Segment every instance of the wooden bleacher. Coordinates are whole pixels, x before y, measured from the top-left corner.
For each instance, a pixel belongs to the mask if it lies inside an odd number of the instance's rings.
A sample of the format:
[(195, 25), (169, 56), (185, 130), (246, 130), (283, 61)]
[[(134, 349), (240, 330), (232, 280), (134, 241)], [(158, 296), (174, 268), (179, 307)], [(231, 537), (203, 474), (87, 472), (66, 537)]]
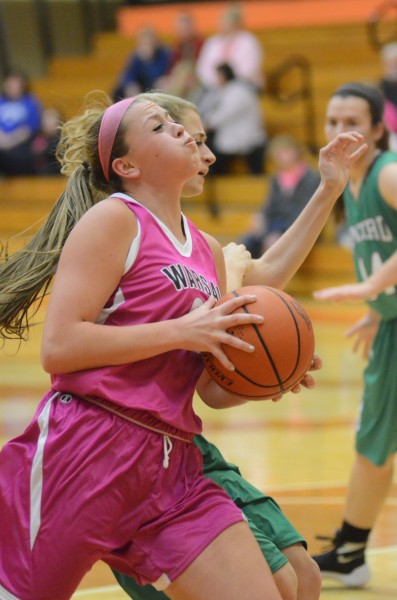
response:
[[(315, 136), (319, 146), (323, 145), (323, 122), (325, 106), (330, 95), (337, 86), (350, 80), (363, 80), (375, 83), (381, 75), (378, 53), (369, 45), (366, 20), (328, 24), (322, 23), (296, 27), (292, 25), (268, 27), (256, 31), (266, 50), (266, 73), (270, 73), (291, 55), (304, 56), (310, 63), (313, 94), (313, 116), (315, 124)], [(50, 65), (48, 78), (33, 81), (33, 88), (47, 106), (56, 105), (67, 118), (80, 111), (86, 94), (93, 89), (101, 89), (110, 92), (118, 74), (135, 43), (130, 36), (113, 31), (97, 34), (91, 55), (81, 57), (55, 58)], [(237, 240), (249, 225), (253, 213), (263, 201), (268, 178), (254, 177), (241, 173), (232, 176), (207, 179), (206, 189), (202, 196), (183, 202), (184, 211), (201, 228), (216, 236), (222, 244)], [(37, 227), (64, 186), (62, 178), (25, 178), (0, 180), (0, 240), (4, 241), (34, 223)], [(291, 284), (289, 289), (297, 293), (308, 293), (319, 287), (341, 283), (355, 279), (349, 250), (337, 246), (334, 237), (334, 226), (331, 218), (320, 240)], [(279, 104), (271, 94), (264, 94), (262, 101), (265, 116), (270, 136), (287, 130), (306, 142), (305, 121), (301, 104)], [(220, 210), (215, 218), (209, 209), (215, 203)], [(287, 87), (300, 82), (287, 81)]]
[[(207, 230), (214, 235), (223, 243), (237, 239), (248, 226), (252, 213), (261, 203), (265, 193), (267, 182), (266, 178), (241, 175), (219, 177), (208, 183), (207, 191), (196, 199), (183, 202), (183, 211), (201, 228)], [(65, 180), (62, 176), (48, 177), (28, 177), (5, 178), (0, 180), (0, 239), (4, 241), (31, 227), (33, 232), (38, 228), (65, 187)], [(216, 200), (220, 207), (220, 214), (216, 219), (208, 215), (207, 204), (209, 200), (209, 190), (216, 196)]]
[[(302, 56), (309, 61), (313, 93), (313, 117), (315, 124), (315, 136), (320, 147), (324, 143), (323, 128), (324, 109), (329, 96), (338, 85), (353, 80), (363, 80), (376, 83), (382, 74), (378, 53), (369, 43), (367, 31), (367, 22), (358, 22), (328, 25), (315, 25), (303, 27), (283, 27), (261, 30), (256, 32), (265, 49), (265, 70), (268, 75), (288, 58), (294, 55)], [(56, 105), (67, 119), (81, 109), (85, 95), (93, 89), (101, 89), (110, 92), (125, 61), (134, 46), (134, 39), (115, 31), (96, 34), (91, 55), (79, 57), (56, 57), (51, 62), (48, 76), (44, 79), (38, 79), (33, 82), (33, 88), (46, 105)], [(279, 104), (270, 93), (265, 93), (262, 98), (263, 109), (270, 136), (282, 131), (289, 131), (306, 142), (305, 119), (302, 103)], [(299, 86), (298, 74), (294, 73), (286, 83), (286, 87)], [(163, 35), (165, 40), (171, 41), (173, 36)]]
[[(248, 227), (253, 212), (262, 201), (266, 188), (266, 179), (244, 175), (235, 175), (216, 179), (208, 186), (216, 194), (220, 209), (219, 217), (213, 218), (207, 211), (208, 191), (194, 201), (184, 201), (183, 208), (185, 214), (194, 221), (196, 225), (214, 236), (223, 244), (237, 240)], [(22, 177), (0, 180), (0, 248), (8, 243), (11, 250), (15, 250), (39, 228), (55, 201), (64, 189), (65, 181), (63, 177)], [(349, 251), (336, 245), (334, 241), (328, 239), (329, 234), (319, 241), (298, 273), (287, 288), (290, 293), (301, 295), (309, 294), (315, 289), (329, 285), (335, 285), (353, 280), (355, 276)]]
[(18, 234), (26, 229), (30, 228), (35, 232), (39, 227), (41, 222), (46, 216), (57, 198), (64, 188), (64, 181), (62, 177), (33, 177), (17, 177), (0, 179), (0, 240), (3, 242)]

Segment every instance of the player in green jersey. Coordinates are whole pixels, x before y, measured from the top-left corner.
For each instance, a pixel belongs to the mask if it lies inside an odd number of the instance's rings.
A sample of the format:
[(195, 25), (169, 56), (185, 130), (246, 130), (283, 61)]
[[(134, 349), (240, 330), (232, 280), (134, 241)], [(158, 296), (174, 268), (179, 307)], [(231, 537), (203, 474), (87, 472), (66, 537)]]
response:
[(331, 577), (351, 587), (363, 587), (370, 578), (370, 571), (365, 559), (365, 552), (369, 537), (392, 484), (394, 459), (397, 448), (397, 286), (397, 154), (387, 150), (387, 134), (383, 121), (384, 102), (381, 92), (375, 87), (359, 83), (350, 83), (340, 86), (330, 99), (327, 107), (325, 129), (328, 142), (341, 132), (353, 129), (363, 135), (369, 150), (352, 167), (349, 183), (343, 194), (346, 219), (351, 242), (356, 274), (358, 283), (317, 291), (315, 297), (322, 300), (366, 300), (369, 312), (347, 332), (347, 336), (355, 336), (354, 350), (362, 349), (368, 361), (364, 374), (364, 389), (356, 440), (356, 457), (348, 487), (341, 526), (331, 540), (331, 549), (314, 557), (324, 577)]

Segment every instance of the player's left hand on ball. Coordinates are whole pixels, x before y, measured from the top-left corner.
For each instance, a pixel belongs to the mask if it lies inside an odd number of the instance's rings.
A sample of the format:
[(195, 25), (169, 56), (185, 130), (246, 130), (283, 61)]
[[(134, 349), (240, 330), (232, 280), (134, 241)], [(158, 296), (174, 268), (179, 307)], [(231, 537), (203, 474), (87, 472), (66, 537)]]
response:
[[(311, 389), (315, 387), (315, 380), (313, 376), (308, 372), (307, 372), (300, 381), (300, 382), (296, 384), (292, 389), (291, 387), (291, 392), (296, 394), (300, 392), (302, 387), (307, 389)], [(313, 355), (313, 359), (308, 371), (316, 371), (322, 369), (322, 361), (320, 357), (316, 355)]]

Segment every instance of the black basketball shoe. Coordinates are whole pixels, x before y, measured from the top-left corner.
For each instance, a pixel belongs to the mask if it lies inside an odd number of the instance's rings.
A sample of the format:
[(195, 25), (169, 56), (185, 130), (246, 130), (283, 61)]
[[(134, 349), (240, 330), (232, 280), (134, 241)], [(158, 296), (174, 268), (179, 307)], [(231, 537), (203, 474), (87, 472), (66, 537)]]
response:
[(331, 544), (330, 549), (324, 553), (312, 556), (312, 557), (319, 567), (323, 578), (329, 578), (334, 579), (344, 584), (345, 586), (359, 588), (365, 586), (370, 579), (371, 575), (369, 568), (365, 561), (365, 550), (366, 544), (362, 542), (353, 542), (341, 540), (339, 531), (337, 531), (334, 538), (318, 537), (318, 539), (330, 540)]

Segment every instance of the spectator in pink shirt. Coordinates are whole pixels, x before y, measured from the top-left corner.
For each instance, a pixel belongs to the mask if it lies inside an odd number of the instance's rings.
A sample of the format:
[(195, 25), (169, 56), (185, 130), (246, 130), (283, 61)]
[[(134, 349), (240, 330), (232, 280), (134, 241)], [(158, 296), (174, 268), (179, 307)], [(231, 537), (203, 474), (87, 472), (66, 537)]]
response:
[(241, 241), (251, 253), (255, 259), (272, 246), (292, 224), (303, 210), (321, 180), (318, 172), (312, 168), (305, 155), (305, 148), (296, 138), (288, 134), (279, 134), (268, 143), (268, 157), (273, 166), (273, 172), (269, 181), (269, 189), (261, 208), (253, 217), (253, 221), (250, 229), (245, 235)]
[(217, 81), (216, 66), (222, 63), (228, 63), (233, 69), (236, 76), (250, 82), (259, 91), (263, 91), (265, 82), (263, 69), (264, 57), (264, 51), (261, 44), (255, 35), (243, 28), (242, 15), (239, 9), (234, 6), (227, 10), (221, 15), (219, 32), (206, 39), (197, 60), (197, 75), (202, 85), (206, 88), (215, 86)]
[(397, 42), (392, 42), (385, 45), (381, 50), (381, 58), (383, 70), (383, 76), (380, 82), (380, 88), (384, 96), (384, 121), (389, 133), (389, 145), (392, 150), (397, 151)]

